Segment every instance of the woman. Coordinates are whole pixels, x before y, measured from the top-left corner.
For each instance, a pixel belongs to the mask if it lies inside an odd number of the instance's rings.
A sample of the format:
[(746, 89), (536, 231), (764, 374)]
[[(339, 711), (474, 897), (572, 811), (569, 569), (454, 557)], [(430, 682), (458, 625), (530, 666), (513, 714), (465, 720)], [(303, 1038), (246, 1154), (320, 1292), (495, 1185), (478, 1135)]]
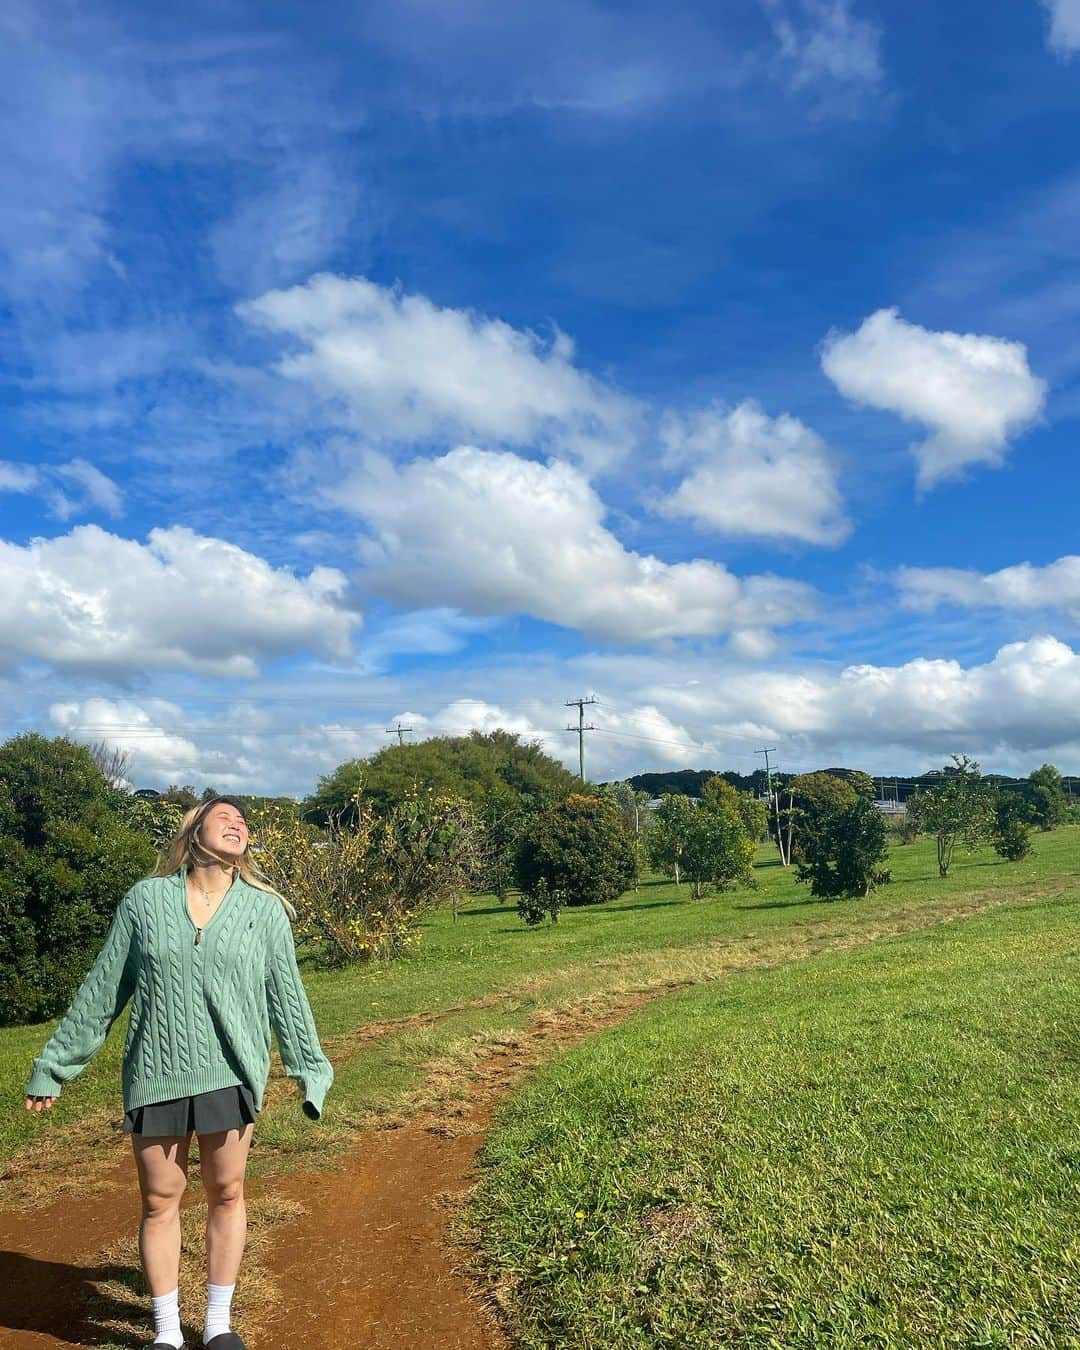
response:
[(137, 883), (121, 901), (101, 951), (67, 1013), (34, 1065), (27, 1091), (27, 1109), (51, 1108), (64, 1083), (84, 1069), (129, 999), (133, 1005), (123, 1060), (124, 1130), (131, 1133), (142, 1198), (140, 1256), (150, 1292), (157, 1348), (175, 1350), (183, 1345), (178, 1304), (180, 1240), (179, 1203), (185, 1187), (191, 1133), (198, 1134), (202, 1177), (207, 1197), (208, 1306), (202, 1341), (208, 1350), (244, 1350), (242, 1340), (230, 1330), (230, 1303), (247, 1233), (243, 1186), (249, 1148), (269, 1069), (271, 1025), (276, 1032), (286, 1072), (299, 1081), (305, 1114), (317, 1120), (333, 1075), (321, 1047), (298, 970), (286, 903), (262, 881), (250, 855), (248, 822), (238, 803), (220, 796), (188, 811), (168, 852), (153, 875)]

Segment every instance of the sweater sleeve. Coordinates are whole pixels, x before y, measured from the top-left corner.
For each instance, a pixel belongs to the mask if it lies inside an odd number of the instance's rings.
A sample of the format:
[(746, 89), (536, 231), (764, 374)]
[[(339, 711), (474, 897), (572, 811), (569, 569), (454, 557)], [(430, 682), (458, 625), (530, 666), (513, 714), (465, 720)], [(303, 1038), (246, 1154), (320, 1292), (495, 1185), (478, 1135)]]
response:
[(129, 900), (126, 896), (116, 911), (101, 950), (64, 1016), (38, 1058), (34, 1060), (27, 1090), (27, 1096), (48, 1097), (59, 1095), (62, 1085), (80, 1073), (103, 1043), (111, 1027), (126, 1005), (134, 989), (135, 975), (132, 947), (133, 924)]
[(286, 914), (281, 910), (274, 932), (267, 965), (267, 995), (271, 1022), (277, 1037), (282, 1060), (287, 1074), (298, 1081), (303, 1098), (303, 1111), (310, 1119), (319, 1119), (325, 1096), (333, 1080), (333, 1068), (322, 1051), (310, 1006), (298, 969), (292, 932)]

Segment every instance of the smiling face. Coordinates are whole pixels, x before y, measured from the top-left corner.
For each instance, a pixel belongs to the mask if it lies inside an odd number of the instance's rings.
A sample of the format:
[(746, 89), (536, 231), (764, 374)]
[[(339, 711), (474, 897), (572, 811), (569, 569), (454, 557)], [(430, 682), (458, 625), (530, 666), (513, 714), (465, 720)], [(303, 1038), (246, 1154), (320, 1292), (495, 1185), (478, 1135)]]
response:
[(198, 837), (204, 848), (217, 855), (232, 860), (238, 860), (247, 849), (249, 836), (248, 826), (242, 814), (232, 805), (223, 802), (214, 805), (204, 817), (199, 827)]

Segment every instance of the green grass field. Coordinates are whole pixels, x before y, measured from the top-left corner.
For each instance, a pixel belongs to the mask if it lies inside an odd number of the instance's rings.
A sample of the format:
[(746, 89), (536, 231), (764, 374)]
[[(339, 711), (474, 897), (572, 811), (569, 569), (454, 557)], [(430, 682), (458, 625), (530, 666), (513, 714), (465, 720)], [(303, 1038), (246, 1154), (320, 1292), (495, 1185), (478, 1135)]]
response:
[[(436, 1060), (443, 1094), (464, 1091), (470, 1062), (491, 1042), (521, 1030), (538, 1011), (616, 1000), (638, 990), (664, 996), (622, 1026), (587, 1042), (513, 1099), (492, 1137), (474, 1212), (482, 1267), (496, 1285), (523, 1346), (1068, 1345), (1077, 1256), (1067, 1219), (1080, 1166), (1074, 1051), (1080, 976), (1076, 922), (1080, 827), (1035, 837), (1036, 855), (1012, 866), (987, 851), (959, 857), (947, 881), (937, 878), (932, 844), (893, 850), (894, 884), (867, 901), (817, 902), (762, 851), (756, 888), (690, 903), (687, 891), (654, 879), (604, 908), (565, 912), (558, 926), (527, 931), (511, 906), (476, 898), (455, 925), (447, 912), (428, 918), (418, 954), (387, 967), (304, 974), (338, 1076), (322, 1123), (311, 1127), (290, 1096), (272, 1098), (259, 1125), (256, 1168), (284, 1168), (324, 1161), (376, 1114), (404, 1109)], [(21, 1103), (29, 1063), (49, 1027), (0, 1031), (0, 1075), (12, 1107), (0, 1123), (0, 1152), (12, 1175), (117, 1143), (102, 1122), (119, 1120), (120, 1025), (90, 1069), (67, 1090), (49, 1119), (27, 1117)], [(370, 1036), (371, 1025), (420, 1015), (427, 1019)]]
[(486, 1146), (484, 1174), (469, 1218), (482, 1262), (521, 1345), (529, 1347), (1080, 1346), (1080, 1240), (1076, 1220), (1080, 1165), (1080, 909), (1076, 890), (1067, 895), (700, 987), (657, 1001), (617, 1027), (590, 1039), (541, 1075), (504, 1110)]
[[(949, 880), (938, 880), (929, 843), (894, 850), (891, 862), (896, 882), (868, 902), (815, 903), (768, 849), (762, 849), (755, 891), (733, 892), (692, 904), (685, 889), (655, 879), (602, 908), (565, 911), (559, 925), (530, 932), (520, 923), (512, 903), (502, 907), (488, 897), (466, 903), (456, 925), (445, 911), (424, 920), (422, 946), (414, 956), (387, 966), (338, 971), (304, 971), (321, 1034), (330, 1041), (338, 1076), (322, 1125), (312, 1129), (290, 1101), (269, 1107), (259, 1125), (264, 1154), (318, 1150), (378, 1111), (392, 1110), (420, 1080), (425, 1062), (458, 1052), (465, 1060), (476, 1043), (521, 1028), (536, 1009), (562, 1006), (610, 991), (663, 988), (665, 983), (713, 978), (729, 970), (801, 956), (838, 942), (870, 940), (883, 926), (931, 923), (974, 904), (998, 903), (1012, 895), (1062, 891), (1075, 885), (1080, 827), (1036, 837), (1036, 855), (1020, 865), (1004, 865), (989, 850), (959, 859)], [(89, 1069), (69, 1087), (47, 1118), (31, 1118), (21, 1107), (30, 1061), (48, 1036), (51, 1025), (0, 1030), (0, 1084), (13, 1109), (0, 1118), (0, 1162), (39, 1139), (43, 1131), (73, 1129), (76, 1147), (84, 1147), (87, 1133), (76, 1128), (94, 1113), (119, 1118), (118, 1086), (123, 1027), (121, 1020)], [(359, 1028), (419, 1014), (433, 1015), (435, 1021), (352, 1046), (348, 1036)]]

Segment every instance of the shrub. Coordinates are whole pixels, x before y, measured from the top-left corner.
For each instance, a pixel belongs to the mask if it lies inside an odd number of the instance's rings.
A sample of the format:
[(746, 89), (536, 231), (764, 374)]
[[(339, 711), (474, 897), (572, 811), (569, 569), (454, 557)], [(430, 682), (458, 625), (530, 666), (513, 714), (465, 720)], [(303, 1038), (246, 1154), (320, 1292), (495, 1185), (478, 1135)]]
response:
[(1068, 815), (1068, 805), (1064, 790), (1063, 776), (1053, 765), (1045, 764), (1030, 774), (1024, 793), (1029, 805), (1029, 821), (1041, 830), (1049, 831), (1065, 821)]
[(519, 894), (517, 906), (518, 914), (528, 926), (537, 926), (547, 917), (553, 923), (557, 923), (561, 905), (560, 893), (550, 888), (546, 879), (540, 877), (531, 893), (523, 892)]
[(0, 746), (0, 1022), (7, 1024), (39, 1020), (59, 1014), (67, 1006), (95, 956), (121, 896), (153, 866), (154, 850), (146, 837), (126, 824), (119, 796), (109, 787), (86, 748), (66, 740), (25, 734)]
[(259, 863), (273, 885), (296, 907), (298, 921), (317, 942), (324, 960), (334, 963), (371, 960), (399, 955), (418, 940), (414, 920), (421, 913), (466, 888), (475, 866), (475, 825), (470, 808), (459, 800), (414, 792), (387, 816), (376, 816), (359, 795), (348, 820), (332, 817), (323, 831), (302, 821), (297, 813), (272, 805), (252, 813)]
[(528, 904), (551, 904), (574, 906), (602, 903), (623, 894), (636, 878), (635, 842), (626, 828), (617, 807), (611, 801), (575, 793), (563, 801), (554, 803), (532, 816), (523, 829), (515, 861), (515, 880)]
[(802, 858), (797, 869), (797, 881), (810, 884), (812, 895), (828, 899), (844, 897), (868, 897), (876, 887), (889, 883), (892, 874), (880, 866), (887, 853), (887, 829), (882, 815), (872, 802), (861, 796), (818, 821), (817, 831), (804, 837)]
[(1022, 820), (1012, 819), (998, 830), (994, 839), (994, 847), (999, 856), (1011, 862), (1020, 861), (1031, 853), (1030, 829)]

